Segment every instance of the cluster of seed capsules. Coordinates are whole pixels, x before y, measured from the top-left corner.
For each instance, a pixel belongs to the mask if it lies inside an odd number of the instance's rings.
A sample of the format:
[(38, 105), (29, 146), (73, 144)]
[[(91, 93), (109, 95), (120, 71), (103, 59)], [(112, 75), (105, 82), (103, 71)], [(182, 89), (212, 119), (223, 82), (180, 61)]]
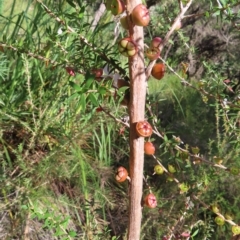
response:
[[(136, 125), (136, 132), (139, 137), (150, 137), (152, 134), (153, 130), (151, 125), (146, 121), (139, 121)], [(128, 176), (128, 172), (124, 167), (120, 166), (117, 170), (116, 175), (115, 177), (118, 182), (123, 182), (127, 180), (130, 181), (130, 177)], [(155, 208), (157, 205), (157, 201), (156, 196), (152, 193), (151, 192), (145, 196), (143, 202), (144, 205), (150, 208)], [(151, 155), (155, 153), (155, 148), (153, 144), (151, 142), (147, 141), (144, 145), (144, 152), (149, 155)]]
[[(124, 29), (129, 30), (130, 26), (140, 26), (145, 27), (149, 24), (150, 20), (150, 16), (149, 11), (144, 4), (138, 4), (132, 11), (129, 16), (127, 15), (123, 16), (120, 20), (121, 24)], [(138, 53), (139, 49), (137, 44), (132, 38), (128, 36), (129, 37), (125, 37), (118, 42), (118, 48), (120, 53), (124, 56), (129, 57), (133, 57)], [(158, 59), (160, 55), (160, 51), (159, 47), (163, 40), (159, 37), (156, 37), (152, 39), (149, 47), (146, 48), (144, 52), (145, 56), (151, 61)], [(118, 15), (123, 14), (126, 10), (126, 6), (124, 1), (120, 0), (106, 0), (105, 2), (107, 10), (111, 11), (113, 15)], [(165, 71), (165, 65), (162, 63), (156, 63), (152, 69), (151, 74), (154, 78), (159, 80), (163, 78)]]

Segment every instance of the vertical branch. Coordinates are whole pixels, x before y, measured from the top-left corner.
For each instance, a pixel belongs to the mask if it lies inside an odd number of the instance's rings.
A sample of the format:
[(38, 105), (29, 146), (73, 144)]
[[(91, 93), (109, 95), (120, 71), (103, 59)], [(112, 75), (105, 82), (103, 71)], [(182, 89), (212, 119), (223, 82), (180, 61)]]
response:
[[(142, 212), (141, 201), (142, 197), (143, 177), (144, 149), (144, 137), (137, 137), (136, 132), (136, 123), (139, 121), (144, 120), (145, 105), (146, 91), (146, 81), (143, 51), (143, 27), (136, 27), (130, 29), (130, 35), (133, 39), (138, 45), (139, 51), (137, 55), (129, 59), (130, 88), (130, 94), (131, 92), (129, 108), (130, 122), (130, 175), (131, 179), (130, 192), (129, 220), (128, 233), (128, 240), (140, 240), (140, 235)], [(141, 0), (133, 0), (128, 2), (128, 9), (130, 13), (136, 5), (141, 4)]]
[[(129, 59), (130, 88), (130, 101), (129, 105), (130, 125), (130, 175), (131, 179), (130, 188), (129, 223), (128, 230), (128, 240), (140, 240), (140, 235), (142, 212), (142, 208), (141, 204), (143, 183), (143, 174), (144, 152), (144, 139), (141, 137), (137, 137), (135, 128), (138, 121), (144, 120), (145, 105), (146, 93), (146, 78), (150, 76), (151, 68), (153, 66), (149, 65), (145, 74), (144, 57), (143, 51), (144, 45), (143, 40), (144, 36), (142, 27), (134, 27), (130, 26), (129, 34), (132, 39), (137, 42), (139, 49), (139, 54)], [(180, 3), (180, 13), (175, 20), (172, 27), (166, 35), (160, 48), (161, 50), (168, 41), (171, 35), (175, 29), (178, 21), (182, 19), (187, 10), (190, 6), (193, 0), (189, 0), (189, 1), (184, 8)], [(143, 2), (140, 0), (127, 0), (127, 15), (129, 15), (135, 6)]]

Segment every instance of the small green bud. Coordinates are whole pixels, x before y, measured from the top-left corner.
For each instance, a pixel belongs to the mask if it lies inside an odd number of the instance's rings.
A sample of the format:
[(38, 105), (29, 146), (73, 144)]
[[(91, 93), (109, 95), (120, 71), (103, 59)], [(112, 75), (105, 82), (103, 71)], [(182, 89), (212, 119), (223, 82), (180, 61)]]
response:
[(224, 225), (225, 221), (224, 218), (223, 218), (219, 216), (218, 215), (215, 219), (215, 223), (220, 226)]
[(164, 173), (164, 170), (162, 166), (160, 165), (156, 165), (154, 168), (154, 173), (157, 173), (155, 174), (160, 175)]
[(219, 213), (220, 211), (220, 209), (218, 205), (217, 204), (213, 204), (211, 207), (213, 212), (215, 213)]
[(176, 169), (173, 165), (169, 164), (168, 165), (168, 171), (171, 173), (175, 173), (176, 171)]
[(185, 193), (189, 190), (189, 186), (185, 183), (181, 183), (180, 185), (179, 183), (180, 193), (181, 194)]
[(238, 235), (240, 234), (240, 226), (236, 225), (234, 225), (233, 224), (232, 229), (233, 236)]
[(214, 155), (213, 159), (215, 163), (221, 165), (223, 161), (223, 159), (219, 157), (215, 156)]
[(198, 154), (200, 151), (201, 150), (197, 147), (191, 147), (191, 149), (193, 153), (194, 154)]
[(230, 173), (234, 175), (238, 175), (240, 171), (240, 169), (237, 167), (232, 167), (228, 170), (230, 170)]

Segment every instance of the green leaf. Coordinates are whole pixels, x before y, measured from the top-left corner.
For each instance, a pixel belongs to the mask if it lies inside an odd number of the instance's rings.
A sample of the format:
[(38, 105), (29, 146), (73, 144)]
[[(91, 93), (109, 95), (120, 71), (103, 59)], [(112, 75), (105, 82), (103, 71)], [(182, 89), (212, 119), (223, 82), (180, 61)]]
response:
[(83, 5), (82, 4), (82, 0), (76, 0), (79, 6)]
[(192, 238), (198, 234), (199, 230), (198, 228), (191, 236)]
[(85, 81), (84, 88), (85, 90), (89, 90), (89, 89), (91, 85), (95, 80), (95, 76), (89, 73), (86, 73), (85, 77)]
[(21, 208), (23, 210), (27, 210), (28, 208), (28, 206), (26, 205), (22, 205)]
[(106, 93), (107, 89), (105, 87), (101, 86), (98, 90), (98, 92), (102, 95), (104, 95)]
[(164, 141), (167, 142), (168, 140), (166, 133), (164, 136)]
[(126, 90), (130, 88), (128, 86), (124, 86), (124, 87), (119, 88), (117, 92), (119, 96), (120, 95), (122, 94), (120, 93), (125, 93)]
[(0, 100), (0, 104), (3, 106), (5, 106), (5, 104), (3, 100), (1, 98)]
[(85, 11), (85, 7), (82, 7), (80, 10), (78, 17), (80, 19), (82, 19), (84, 16)]
[(85, 94), (82, 94), (80, 98), (79, 105), (80, 105), (83, 112), (86, 110), (86, 98)]
[(226, 1), (224, 0), (220, 0), (220, 1), (224, 7), (226, 5)]
[(71, 0), (67, 0), (67, 3), (74, 8), (76, 7), (73, 1)]
[(75, 83), (71, 81), (70, 80), (69, 84), (71, 87), (75, 89), (75, 90), (80, 92), (82, 89), (80, 86)]
[(213, 15), (215, 16), (219, 16), (221, 14), (221, 10), (216, 10)]
[(61, 236), (65, 234), (64, 232), (60, 227), (59, 225), (56, 229), (56, 231), (54, 235), (55, 236)]
[(69, 230), (69, 235), (70, 237), (74, 237), (78, 234), (76, 232), (71, 230), (70, 232)]
[(99, 107), (99, 102), (98, 102), (96, 97), (95, 97), (94, 93), (90, 93), (88, 97), (88, 98), (93, 105), (97, 107), (98, 105)]
[[(77, 98), (80, 94), (78, 91), (77, 93), (75, 93), (68, 97), (67, 102), (69, 102), (73, 99)], [(82, 95), (81, 94), (81, 96), (82, 96)]]

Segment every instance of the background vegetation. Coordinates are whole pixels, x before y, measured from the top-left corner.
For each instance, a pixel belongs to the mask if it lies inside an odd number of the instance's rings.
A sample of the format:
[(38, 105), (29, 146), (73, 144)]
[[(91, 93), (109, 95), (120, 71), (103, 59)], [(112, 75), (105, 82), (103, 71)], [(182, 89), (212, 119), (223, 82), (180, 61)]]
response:
[[(100, 5), (100, 1), (65, 0), (53, 1), (1, 1), (0, 3), (0, 29), (1, 33), (0, 48), (0, 79), (1, 83), (0, 96), (0, 188), (0, 239), (124, 239), (126, 235), (128, 212), (128, 183), (119, 184), (114, 180), (115, 169), (120, 165), (128, 168), (129, 155), (128, 128), (119, 122), (128, 115), (126, 107), (120, 106), (124, 91), (116, 92), (111, 78), (107, 77), (102, 81), (97, 81), (92, 70), (109, 65), (109, 70), (105, 75), (117, 72), (127, 80), (127, 60), (120, 56), (115, 43), (125, 34), (118, 21), (106, 10), (94, 28), (92, 24), (94, 16)], [(160, 81), (151, 78), (148, 83), (148, 94), (146, 118), (155, 125), (164, 138), (153, 135), (154, 143), (157, 149), (156, 157), (167, 168), (170, 163), (176, 168), (175, 178), (189, 186), (187, 193), (179, 194), (179, 186), (166, 174), (160, 176), (153, 173), (156, 159), (146, 156), (144, 172), (145, 194), (149, 191), (149, 185), (158, 198), (158, 208), (150, 210), (143, 208), (142, 240), (162, 239), (171, 235), (171, 239), (181, 239), (183, 232), (189, 231), (192, 239), (231, 239), (231, 225), (217, 226), (214, 220), (216, 216), (210, 207), (218, 203), (222, 214), (231, 214), (235, 223), (240, 222), (239, 172), (240, 164), (239, 65), (239, 3), (235, 1), (220, 1), (220, 5), (210, 1), (195, 2), (188, 13), (196, 15), (184, 19), (182, 29), (175, 32), (161, 56), (168, 66), (166, 76)], [(178, 12), (178, 1), (146, 1), (150, 8), (152, 20), (150, 25), (145, 31), (147, 45), (153, 36), (157, 35), (163, 38)], [(176, 146), (189, 150), (191, 154), (186, 156), (181, 150), (176, 150)], [(232, 168), (237, 169), (237, 175), (232, 174)], [(224, 79), (229, 79), (231, 83), (225, 84)], [(188, 71), (184, 70), (185, 63), (188, 67)], [(207, 161), (199, 161), (198, 156)], [(176, 141), (176, 137), (181, 138), (180, 142)]]

